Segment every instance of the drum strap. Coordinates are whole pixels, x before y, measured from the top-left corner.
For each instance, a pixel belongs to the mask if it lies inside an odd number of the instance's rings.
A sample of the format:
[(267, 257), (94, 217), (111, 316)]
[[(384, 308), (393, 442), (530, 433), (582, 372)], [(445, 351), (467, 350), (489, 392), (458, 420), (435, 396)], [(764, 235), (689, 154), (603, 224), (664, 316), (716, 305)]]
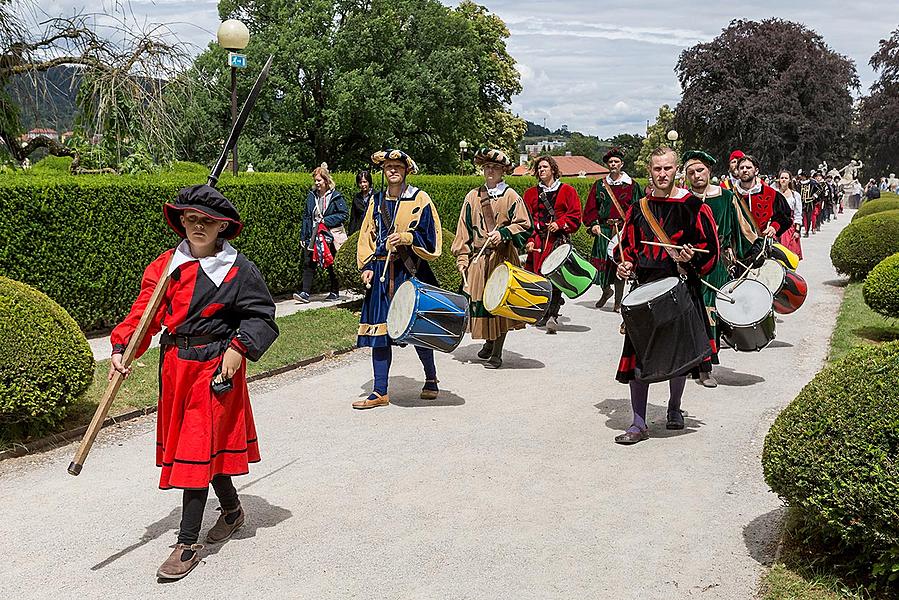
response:
[[(736, 192), (735, 195), (740, 203), (746, 214), (751, 225), (757, 236), (761, 236), (761, 232), (757, 223), (756, 222), (754, 217), (751, 212), (750, 207), (746, 199), (740, 193)], [(751, 193), (748, 196), (751, 203)]]
[(611, 200), (619, 214), (621, 219), (625, 219), (625, 212), (622, 207), (612, 189), (605, 178), (602, 178), (603, 185), (605, 190), (610, 197)]
[(481, 186), (478, 193), (481, 209), (487, 230), (489, 232), (494, 230), (496, 226), (496, 221), (489, 194), (488, 194), (485, 186)]
[(648, 197), (645, 197), (640, 200), (640, 205), (642, 213), (647, 222), (660, 242), (667, 244), (671, 244), (672, 243), (670, 238), (661, 226), (654, 214), (651, 211), (648, 204)]

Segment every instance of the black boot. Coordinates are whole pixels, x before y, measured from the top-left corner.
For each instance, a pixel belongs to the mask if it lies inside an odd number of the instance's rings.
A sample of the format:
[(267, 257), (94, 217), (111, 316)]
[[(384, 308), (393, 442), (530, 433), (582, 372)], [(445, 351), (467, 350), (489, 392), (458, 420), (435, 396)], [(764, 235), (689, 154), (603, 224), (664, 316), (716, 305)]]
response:
[(504, 333), (494, 340), (491, 354), (488, 361), (485, 365), (486, 368), (497, 369), (501, 367), (503, 363), (502, 358), (502, 353), (504, 342), (506, 337), (506, 333)]
[(478, 358), (485, 360), (489, 359), (491, 356), (493, 351), (494, 343), (492, 340), (487, 340), (477, 354)]

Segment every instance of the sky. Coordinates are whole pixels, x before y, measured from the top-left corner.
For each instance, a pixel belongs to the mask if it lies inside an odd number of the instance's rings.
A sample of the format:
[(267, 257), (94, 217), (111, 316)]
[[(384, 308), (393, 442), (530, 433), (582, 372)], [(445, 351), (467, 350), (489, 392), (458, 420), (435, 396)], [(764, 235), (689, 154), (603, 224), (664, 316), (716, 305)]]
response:
[[(839, 2), (828, 0), (765, 1), (748, 3), (700, 2), (675, 3), (651, 0), (612, 3), (587, 0), (479, 0), (485, 6), (505, 21), (511, 33), (506, 45), (510, 53), (517, 60), (524, 91), (514, 99), (511, 108), (518, 115), (554, 130), (565, 124), (571, 130), (606, 138), (619, 133), (645, 133), (647, 120), (653, 121), (661, 104), (677, 105), (681, 90), (673, 69), (681, 51), (699, 42), (711, 41), (733, 18), (760, 19), (774, 17), (799, 22), (821, 34), (831, 49), (855, 61), (863, 94), (876, 78), (868, 63), (880, 40), (899, 27), (899, 3), (894, 0)], [(92, 0), (36, 0), (39, 7), (51, 16), (65, 15), (87, 6), (89, 12), (101, 12), (125, 5), (134, 20), (144, 26), (164, 22), (198, 54), (214, 36), (219, 23), (216, 0)], [(459, 2), (443, 2), (451, 6)]]

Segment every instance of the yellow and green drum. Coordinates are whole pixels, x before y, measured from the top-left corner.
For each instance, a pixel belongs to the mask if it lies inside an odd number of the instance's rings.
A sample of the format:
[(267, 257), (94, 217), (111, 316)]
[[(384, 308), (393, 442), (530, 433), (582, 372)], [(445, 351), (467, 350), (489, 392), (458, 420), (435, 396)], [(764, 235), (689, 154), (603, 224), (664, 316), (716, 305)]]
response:
[(545, 278), (505, 261), (494, 269), (486, 283), (483, 299), (484, 306), (491, 314), (532, 324), (542, 318), (548, 308), (552, 293), (552, 286)]
[(558, 289), (569, 298), (574, 299), (586, 293), (597, 278), (597, 269), (590, 262), (579, 255), (571, 244), (562, 244), (545, 258), (541, 267), (541, 274), (545, 277)]

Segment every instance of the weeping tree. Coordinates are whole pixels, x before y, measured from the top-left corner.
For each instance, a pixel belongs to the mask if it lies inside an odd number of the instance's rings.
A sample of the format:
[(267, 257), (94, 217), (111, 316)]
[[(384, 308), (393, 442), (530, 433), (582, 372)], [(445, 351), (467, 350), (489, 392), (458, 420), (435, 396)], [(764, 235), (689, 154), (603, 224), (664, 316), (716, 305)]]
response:
[[(157, 162), (174, 156), (174, 132), (180, 106), (189, 102), (191, 86), (185, 72), (190, 63), (189, 53), (165, 25), (138, 26), (129, 20), (127, 6), (117, 5), (113, 12), (103, 15), (102, 24), (89, 12), (63, 18), (46, 16), (31, 0), (0, 0), (0, 142), (12, 159), (20, 163), (39, 148), (46, 148), (51, 155), (74, 156), (73, 171), (91, 166), (104, 170), (121, 165), (135, 149), (144, 148)], [(47, 71), (66, 66), (73, 72), (68, 92), (77, 92), (75, 130), (82, 142), (69, 146), (43, 135), (23, 141), (21, 116), (24, 103), (31, 99), (49, 96)]]

